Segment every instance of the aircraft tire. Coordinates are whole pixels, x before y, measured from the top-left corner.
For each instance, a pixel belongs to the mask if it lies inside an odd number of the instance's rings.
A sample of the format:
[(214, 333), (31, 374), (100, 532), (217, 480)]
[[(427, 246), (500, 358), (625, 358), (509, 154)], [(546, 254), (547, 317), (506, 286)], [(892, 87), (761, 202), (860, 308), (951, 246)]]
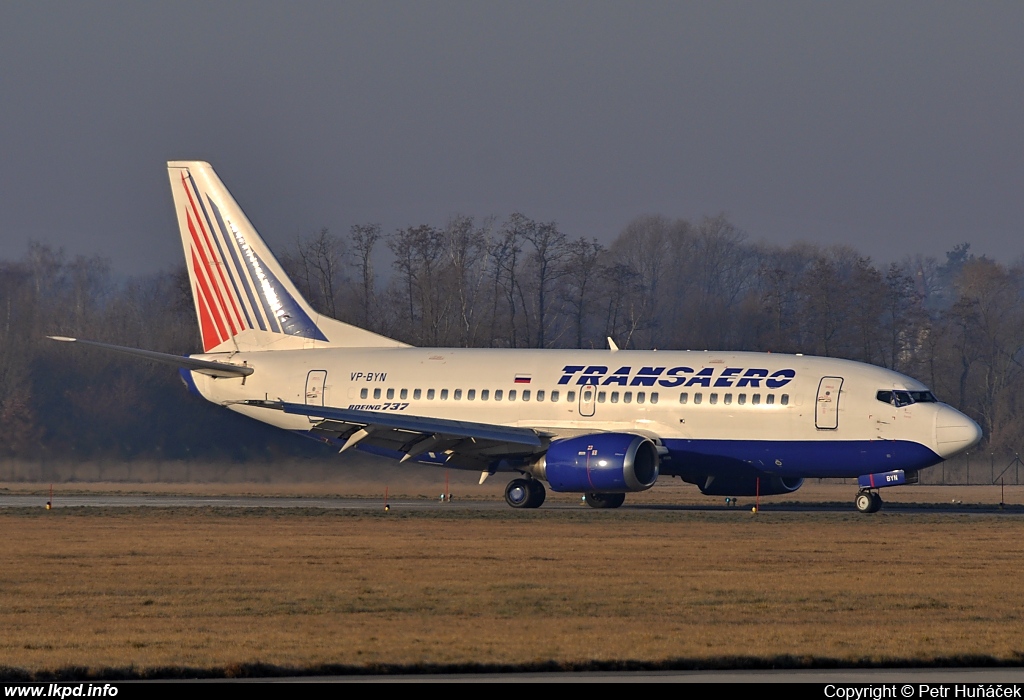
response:
[(508, 505), (514, 508), (529, 508), (533, 491), (531, 490), (530, 482), (525, 479), (514, 479), (506, 486), (505, 493), (505, 499)]
[(862, 513), (873, 513), (877, 511), (881, 503), (881, 499), (877, 495), (867, 491), (860, 491), (855, 498), (855, 506), (858, 511)]
[(883, 501), (878, 493), (872, 493), (871, 496), (872, 500), (872, 504), (871, 509), (867, 512), (873, 513), (878, 512), (882, 505)]
[(546, 491), (542, 483), (536, 479), (532, 479), (527, 481), (529, 492), (528, 502), (525, 507), (530, 508), (538, 508), (544, 503), (546, 496)]
[(587, 504), (591, 507), (601, 509), (612, 509), (620, 507), (624, 503), (625, 497), (625, 493), (587, 493), (585, 497)]

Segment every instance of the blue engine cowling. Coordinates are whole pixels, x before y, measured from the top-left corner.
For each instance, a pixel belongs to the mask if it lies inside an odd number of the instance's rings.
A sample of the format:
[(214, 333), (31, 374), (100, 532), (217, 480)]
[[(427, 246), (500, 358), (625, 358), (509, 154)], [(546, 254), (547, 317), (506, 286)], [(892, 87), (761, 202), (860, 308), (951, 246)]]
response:
[(546, 480), (553, 491), (562, 492), (617, 493), (643, 491), (654, 485), (659, 475), (659, 457), (657, 448), (650, 439), (638, 435), (622, 433), (600, 433), (558, 440), (551, 443), (545, 456), (537, 466), (536, 475)]
[(775, 476), (762, 476), (758, 485), (756, 476), (716, 476), (707, 479), (703, 484), (698, 484), (701, 492), (706, 495), (737, 496), (754, 496), (759, 494), (763, 496), (784, 494), (792, 492), (800, 488), (804, 480), (800, 478), (782, 478)]

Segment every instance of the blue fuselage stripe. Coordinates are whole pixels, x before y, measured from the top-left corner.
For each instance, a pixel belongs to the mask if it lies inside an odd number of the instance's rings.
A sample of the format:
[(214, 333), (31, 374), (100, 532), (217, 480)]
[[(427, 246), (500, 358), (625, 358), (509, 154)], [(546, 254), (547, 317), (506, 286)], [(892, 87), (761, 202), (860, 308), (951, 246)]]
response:
[(661, 473), (668, 475), (701, 472), (712, 474), (720, 470), (751, 469), (786, 478), (848, 478), (895, 469), (918, 470), (940, 463), (942, 458), (926, 446), (910, 441), (864, 440), (832, 441), (709, 440), (666, 439), (662, 442), (669, 451), (670, 458), (662, 461)]

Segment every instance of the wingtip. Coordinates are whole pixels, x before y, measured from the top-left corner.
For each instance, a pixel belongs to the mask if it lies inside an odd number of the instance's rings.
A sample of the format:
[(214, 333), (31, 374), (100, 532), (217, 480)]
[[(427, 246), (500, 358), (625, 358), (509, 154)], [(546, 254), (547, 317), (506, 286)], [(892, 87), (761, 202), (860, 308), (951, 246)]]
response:
[(47, 336), (47, 338), (57, 341), (62, 342), (77, 342), (77, 339), (75, 338), (60, 336)]

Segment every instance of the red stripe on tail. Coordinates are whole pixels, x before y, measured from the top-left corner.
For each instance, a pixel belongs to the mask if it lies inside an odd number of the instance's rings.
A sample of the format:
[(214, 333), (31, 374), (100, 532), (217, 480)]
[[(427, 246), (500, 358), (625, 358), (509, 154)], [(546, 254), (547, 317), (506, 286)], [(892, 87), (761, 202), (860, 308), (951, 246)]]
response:
[[(215, 263), (224, 292), (230, 302), (231, 308), (235, 315), (234, 320), (229, 313), (225, 313), (231, 325), (233, 333), (236, 333), (235, 326), (241, 329), (246, 327), (235, 299), (226, 279), (223, 268), (223, 261), (215, 261)], [(193, 212), (205, 239), (208, 248), (213, 255), (215, 250), (211, 243), (209, 235), (206, 230), (196, 204), (192, 196), (192, 192), (185, 181), (184, 173), (182, 173), (182, 181)], [(218, 299), (220, 299), (220, 293), (218, 289)], [(224, 305), (225, 310), (228, 310), (228, 306)], [(211, 272), (207, 267), (208, 275)]]
[[(198, 235), (195, 228), (191, 215), (186, 211), (188, 226), (193, 239), (194, 247), (193, 252), (195, 261), (195, 253), (198, 249), (199, 258), (202, 262), (209, 285), (212, 288), (218, 302), (217, 309), (223, 312), (223, 316), (226, 320), (231, 329), (231, 335), (234, 335), (237, 331), (233, 320), (227, 311), (227, 307), (216, 284), (211, 271), (211, 267), (204, 250), (198, 239)], [(213, 310), (212, 304), (210, 309)]]
[(219, 337), (210, 312), (197, 284), (194, 291), (198, 304), (200, 326), (204, 351), (208, 351), (220, 344)]
[[(218, 343), (222, 342), (229, 337), (222, 320), (218, 314), (212, 313), (211, 295), (207, 285), (207, 281), (196, 257), (194, 249), (192, 252), (193, 266), (200, 289), (202, 293), (197, 298), (201, 299), (206, 306), (207, 312), (211, 317), (216, 327)], [(206, 338), (204, 333), (204, 346), (206, 346)]]

